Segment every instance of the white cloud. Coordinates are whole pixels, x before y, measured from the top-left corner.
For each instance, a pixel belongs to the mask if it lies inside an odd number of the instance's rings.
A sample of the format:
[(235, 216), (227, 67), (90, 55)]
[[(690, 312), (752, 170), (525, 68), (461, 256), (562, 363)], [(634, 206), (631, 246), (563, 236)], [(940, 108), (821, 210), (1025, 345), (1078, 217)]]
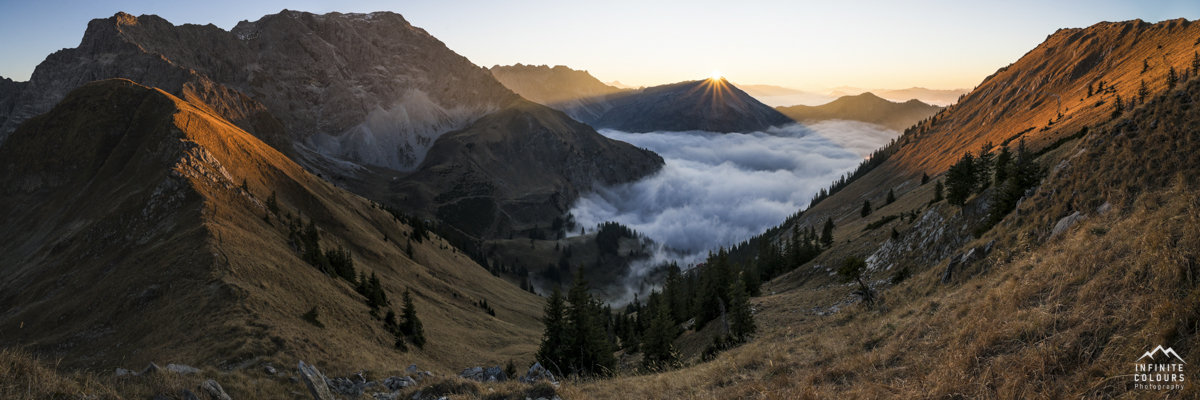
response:
[[(599, 189), (580, 198), (571, 211), (579, 222), (590, 228), (603, 221), (616, 221), (672, 248), (698, 253), (739, 242), (782, 222), (786, 217), (807, 206), (813, 195), (843, 174), (853, 170), (865, 157), (897, 136), (898, 132), (877, 125), (846, 121), (829, 121), (811, 125), (794, 125), (746, 134), (724, 134), (698, 131), (678, 132), (629, 133), (602, 129), (601, 135), (655, 151), (665, 159), (666, 165), (659, 173), (636, 182)], [(693, 261), (695, 257), (683, 257), (680, 261)]]

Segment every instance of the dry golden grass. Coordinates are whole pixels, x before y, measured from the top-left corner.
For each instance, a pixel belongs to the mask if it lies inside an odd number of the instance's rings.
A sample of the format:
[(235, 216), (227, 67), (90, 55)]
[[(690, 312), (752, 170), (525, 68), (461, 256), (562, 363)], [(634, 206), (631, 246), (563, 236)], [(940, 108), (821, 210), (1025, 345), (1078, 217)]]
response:
[[(849, 290), (806, 266), (766, 284), (765, 293), (777, 292), (755, 300), (761, 333), (754, 341), (720, 355), (716, 360), (663, 374), (569, 383), (560, 390), (569, 399), (877, 398), (1196, 398), (1200, 392), (1190, 372), (1183, 390), (1174, 392), (1134, 391), (1134, 360), (1157, 345), (1174, 348), (1185, 360), (1194, 360), (1200, 349), (1200, 213), (1200, 158), (1200, 141), (1197, 136), (1200, 112), (1189, 105), (1200, 100), (1200, 80), (1193, 79), (1180, 89), (1127, 113), (1125, 118), (1092, 128), (1093, 134), (1049, 154), (1041, 162), (1053, 168), (1064, 158), (1070, 166), (1052, 173), (1022, 209), (967, 246), (998, 239), (999, 249), (969, 268), (949, 286), (939, 283), (943, 265), (921, 267), (906, 282), (882, 290), (883, 303), (873, 307), (857, 304), (831, 316), (816, 316), (808, 310), (846, 300)], [(861, 221), (849, 221), (838, 227), (838, 255), (872, 250), (880, 243), (872, 235), (859, 233)], [(1049, 230), (1058, 219), (1078, 209), (1090, 217), (1061, 235), (1050, 239)], [(1106, 201), (1114, 206), (1107, 215), (1093, 211)]]

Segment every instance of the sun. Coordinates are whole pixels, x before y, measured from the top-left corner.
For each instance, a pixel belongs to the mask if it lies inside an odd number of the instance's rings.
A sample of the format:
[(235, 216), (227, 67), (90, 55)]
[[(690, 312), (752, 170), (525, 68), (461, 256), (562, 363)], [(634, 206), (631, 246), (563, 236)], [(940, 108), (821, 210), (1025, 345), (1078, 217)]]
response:
[(720, 72), (718, 71), (713, 71), (711, 77), (712, 80), (720, 80), (722, 77)]

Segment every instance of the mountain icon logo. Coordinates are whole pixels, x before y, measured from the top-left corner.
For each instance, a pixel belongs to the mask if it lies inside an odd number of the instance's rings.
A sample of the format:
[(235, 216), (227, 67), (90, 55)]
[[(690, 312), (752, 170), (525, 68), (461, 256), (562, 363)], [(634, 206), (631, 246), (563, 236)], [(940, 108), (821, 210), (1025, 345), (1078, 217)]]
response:
[(1160, 345), (1154, 349), (1148, 352), (1144, 353), (1145, 354), (1136, 361), (1140, 361), (1148, 357), (1152, 360), (1154, 359), (1154, 355), (1161, 352), (1165, 356), (1172, 356), (1179, 360), (1182, 363), (1187, 364), (1172, 348), (1164, 348)]

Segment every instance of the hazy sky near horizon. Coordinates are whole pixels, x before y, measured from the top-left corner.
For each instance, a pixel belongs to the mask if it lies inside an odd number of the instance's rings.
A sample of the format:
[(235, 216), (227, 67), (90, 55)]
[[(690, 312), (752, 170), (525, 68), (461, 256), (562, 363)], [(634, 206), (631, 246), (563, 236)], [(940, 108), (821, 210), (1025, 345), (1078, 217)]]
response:
[(999, 68), (1012, 63), (1059, 28), (1085, 27), (1098, 22), (1140, 19), (1151, 22), (1177, 18), (1200, 19), (1200, 0), (1086, 1), (787, 1), (636, 1), (576, 2), (539, 0), (502, 2), (498, 1), (271, 0), (182, 2), (155, 0), (55, 0), (33, 1), (0, 0), (0, 76), (27, 81), (38, 63), (55, 50), (77, 47), (89, 21), (124, 11), (135, 15), (156, 14), (174, 23), (212, 24), (228, 30), (242, 20), (254, 20), (286, 8), (317, 13), (394, 11), (446, 43), (453, 50), (479, 65), (544, 64), (584, 69), (602, 81), (644, 86), (704, 78), (716, 70), (736, 83), (778, 85), (817, 91), (843, 85), (870, 89), (920, 86), (938, 89), (971, 88)]

